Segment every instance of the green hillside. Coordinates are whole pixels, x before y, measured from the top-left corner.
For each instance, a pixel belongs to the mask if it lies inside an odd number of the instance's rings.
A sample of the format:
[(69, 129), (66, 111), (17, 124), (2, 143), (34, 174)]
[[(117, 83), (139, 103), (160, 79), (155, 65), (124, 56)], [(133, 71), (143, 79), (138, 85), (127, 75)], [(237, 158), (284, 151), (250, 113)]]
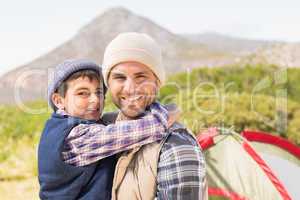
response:
[[(159, 99), (164, 103), (175, 102), (182, 109), (181, 121), (187, 125), (195, 134), (210, 126), (217, 126), (232, 127), (237, 131), (248, 129), (266, 131), (274, 134), (278, 134), (300, 145), (300, 69), (291, 69), (283, 70), (273, 66), (248, 66), (244, 67), (210, 68), (193, 69), (190, 73), (183, 73), (177, 74), (169, 78), (167, 85), (163, 87), (159, 93)], [(20, 106), (0, 106), (1, 113), (0, 118), (0, 194), (4, 194), (13, 187), (21, 188), (24, 193), (29, 192), (36, 194), (27, 198), (37, 199), (37, 179), (36, 150), (42, 128), (46, 120), (50, 116), (51, 112), (45, 101), (38, 101)], [(115, 108), (107, 96), (106, 111), (114, 110)], [(12, 199), (17, 197), (4, 195), (3, 199)], [(27, 187), (20, 186), (23, 182)]]
[(239, 67), (235, 66), (222, 68), (203, 68), (195, 69), (187, 73), (176, 74), (168, 79), (168, 83), (160, 90), (160, 100), (165, 103), (172, 102), (176, 102), (183, 112), (182, 117), (183, 122), (196, 133), (210, 126), (219, 126), (232, 127), (237, 131), (248, 129), (266, 131), (287, 138), (300, 146), (300, 68), (294, 68), (284, 69), (273, 66), (262, 66), (258, 65), (254, 66)]

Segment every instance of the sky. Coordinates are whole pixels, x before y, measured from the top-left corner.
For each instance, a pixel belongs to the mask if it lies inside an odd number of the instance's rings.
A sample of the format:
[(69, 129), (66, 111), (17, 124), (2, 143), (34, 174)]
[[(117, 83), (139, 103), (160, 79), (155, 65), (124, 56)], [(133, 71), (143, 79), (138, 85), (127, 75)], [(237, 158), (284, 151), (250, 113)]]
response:
[(279, 40), (293, 42), (300, 42), (300, 0), (294, 0), (213, 0), (187, 0), (183, 1), (169, 0), (153, 0), (149, 1), (133, 0), (120, 1), (116, 0), (71, 0), (54, 0), (48, 1), (32, 0), (20, 1), (14, 0), (6, 1), (2, 0), (0, 8), (0, 75), (12, 69), (29, 62), (48, 52), (74, 36), (80, 28), (90, 22), (104, 11), (115, 6), (122, 6), (139, 15), (144, 16), (174, 33), (194, 33), (215, 32), (228, 35), (250, 39)]

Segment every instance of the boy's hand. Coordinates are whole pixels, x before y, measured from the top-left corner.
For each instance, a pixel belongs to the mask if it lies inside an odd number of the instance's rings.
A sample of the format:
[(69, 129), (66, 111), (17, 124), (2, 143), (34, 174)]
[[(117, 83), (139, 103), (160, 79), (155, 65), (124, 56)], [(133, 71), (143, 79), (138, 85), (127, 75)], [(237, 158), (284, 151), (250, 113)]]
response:
[(167, 128), (171, 127), (180, 117), (181, 112), (179, 108), (178, 108), (176, 104), (168, 104), (164, 106), (167, 109), (168, 113), (168, 121)]
[(178, 108), (176, 104), (168, 104), (163, 106), (156, 102), (155, 102), (150, 105), (150, 112), (155, 116), (159, 118), (162, 123), (165, 127), (167, 129), (173, 125), (180, 117), (181, 112)]

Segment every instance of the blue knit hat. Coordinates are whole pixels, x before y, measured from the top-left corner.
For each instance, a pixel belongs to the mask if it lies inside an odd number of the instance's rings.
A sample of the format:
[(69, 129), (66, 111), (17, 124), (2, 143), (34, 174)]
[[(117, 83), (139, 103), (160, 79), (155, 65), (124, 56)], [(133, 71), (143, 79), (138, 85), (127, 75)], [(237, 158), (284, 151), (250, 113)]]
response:
[[(54, 72), (52, 79), (49, 84), (48, 87), (48, 101), (49, 105), (54, 109), (52, 110), (56, 110), (56, 108), (52, 101), (52, 95), (56, 90), (63, 82), (64, 81), (74, 73), (79, 71), (82, 70), (93, 70), (97, 72), (101, 78), (103, 80), (101, 72), (101, 68), (98, 65), (91, 61), (86, 59), (69, 59), (71, 60), (67, 60), (62, 63), (57, 65)], [(104, 93), (105, 91), (105, 85), (104, 87)]]

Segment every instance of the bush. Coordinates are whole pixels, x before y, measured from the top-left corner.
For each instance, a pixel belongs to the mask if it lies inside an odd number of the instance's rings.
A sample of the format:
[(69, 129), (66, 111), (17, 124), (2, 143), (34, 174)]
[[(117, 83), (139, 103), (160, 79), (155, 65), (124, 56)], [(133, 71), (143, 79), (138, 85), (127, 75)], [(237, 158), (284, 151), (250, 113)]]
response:
[(173, 76), (169, 77), (167, 84), (162, 89), (160, 93), (160, 98), (176, 93), (181, 90), (189, 89), (192, 90), (199, 86), (208, 85), (212, 85), (219, 89), (223, 89), (227, 92), (235, 92), (240, 93), (244, 92), (249, 93), (259, 93), (265, 95), (274, 95), (278, 90), (282, 89), (286, 90), (289, 99), (300, 102), (300, 68), (290, 68), (286, 69), (273, 66), (265, 66), (257, 65), (255, 66), (248, 66), (242, 67), (238, 66), (207, 68), (198, 68), (193, 70), (189, 73), (180, 73)]
[(212, 96), (208, 98), (205, 96), (199, 96), (195, 93), (186, 94), (183, 90), (177, 97), (176, 102), (183, 112), (181, 118), (183, 123), (184, 123), (196, 134), (210, 126), (232, 127), (239, 132), (246, 129), (265, 131), (285, 137), (300, 145), (299, 137), (299, 111), (296, 109), (300, 107), (300, 104), (291, 100), (287, 102), (286, 107), (277, 104), (279, 100), (271, 96), (261, 95), (255, 95), (253, 96), (247, 93), (232, 93), (226, 94), (226, 97)]
[[(49, 116), (48, 107), (45, 101), (37, 101), (36, 102), (27, 104), (22, 106), (1, 106), (0, 109), (1, 114), (0, 119), (0, 147), (1, 145), (0, 158), (1, 167), (0, 174), (0, 179), (17, 179), (34, 175), (36, 175), (36, 147), (39, 140), (42, 129), (46, 120)], [(35, 113), (41, 111), (41, 113)]]

